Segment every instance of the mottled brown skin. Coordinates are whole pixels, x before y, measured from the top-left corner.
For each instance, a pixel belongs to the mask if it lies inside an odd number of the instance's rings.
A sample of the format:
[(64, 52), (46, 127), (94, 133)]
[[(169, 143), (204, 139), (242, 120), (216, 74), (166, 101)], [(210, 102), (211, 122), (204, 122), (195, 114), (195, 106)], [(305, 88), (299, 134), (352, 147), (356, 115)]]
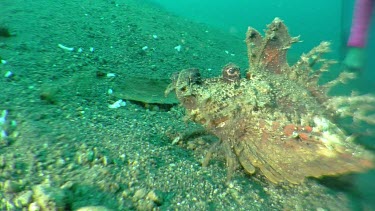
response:
[[(276, 18), (268, 27), (264, 38), (255, 29), (249, 28), (246, 37), (246, 41), (250, 66), (245, 78), (240, 78), (238, 67), (233, 64), (226, 65), (223, 69), (221, 78), (201, 79), (198, 69), (186, 69), (173, 76), (173, 82), (166, 92), (175, 91), (178, 99), (185, 108), (190, 119), (203, 125), (221, 140), (209, 152), (203, 165), (207, 165), (213, 150), (219, 147), (224, 150), (227, 159), (228, 173), (229, 177), (239, 164), (251, 175), (258, 169), (269, 180), (274, 183), (281, 183), (288, 182), (294, 184), (302, 183), (306, 177), (317, 177), (363, 171), (373, 167), (371, 154), (352, 142), (350, 138), (334, 123), (335, 113), (324, 104), (330, 98), (325, 94), (328, 87), (318, 85), (319, 74), (326, 70), (332, 61), (322, 59), (321, 55), (329, 50), (329, 44), (324, 42), (304, 56), (293, 66), (289, 66), (286, 59), (287, 51), (292, 43), (297, 42), (299, 38), (290, 38), (286, 27), (280, 19)], [(319, 65), (314, 69), (315, 63)]]

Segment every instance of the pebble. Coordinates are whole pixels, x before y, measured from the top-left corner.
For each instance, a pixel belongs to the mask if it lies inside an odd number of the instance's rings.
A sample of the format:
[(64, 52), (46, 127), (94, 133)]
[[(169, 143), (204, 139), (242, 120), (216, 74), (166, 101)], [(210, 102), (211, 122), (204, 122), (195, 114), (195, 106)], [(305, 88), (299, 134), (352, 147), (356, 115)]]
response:
[(40, 211), (41, 209), (39, 205), (35, 202), (31, 203), (28, 207), (28, 211)]
[(15, 205), (18, 207), (24, 207), (30, 204), (32, 200), (32, 196), (33, 192), (30, 190), (28, 191), (27, 191), (23, 193), (16, 197), (15, 201)]
[(111, 211), (111, 209), (109, 209), (103, 206), (85, 206), (87, 207), (82, 207), (77, 210), (78, 211)]
[(63, 210), (64, 207), (66, 207), (66, 196), (64, 190), (44, 184), (40, 184), (32, 187), (34, 193), (33, 196), (34, 199), (42, 209), (43, 210)]
[(134, 194), (133, 198), (136, 202), (137, 201), (145, 197), (147, 193), (146, 189), (142, 188), (140, 189), (138, 189)]
[(161, 192), (159, 191), (155, 191), (154, 190), (150, 191), (147, 195), (147, 198), (151, 200), (156, 204), (159, 206), (163, 203), (163, 197)]
[(149, 200), (148, 200), (143, 199), (139, 200), (136, 207), (137, 207), (137, 210), (155, 210), (155, 206), (156, 207), (154, 203), (155, 202), (153, 202)]
[(108, 165), (111, 161), (110, 160), (107, 156), (103, 156), (102, 159), (103, 164), (104, 166), (108, 166)]
[(0, 168), (4, 168), (6, 164), (6, 161), (4, 160), (6, 160), (4, 155), (1, 155), (0, 158)]
[(20, 185), (15, 182), (10, 180), (6, 180), (3, 185), (3, 190), (7, 193), (15, 193), (19, 191), (20, 191)]

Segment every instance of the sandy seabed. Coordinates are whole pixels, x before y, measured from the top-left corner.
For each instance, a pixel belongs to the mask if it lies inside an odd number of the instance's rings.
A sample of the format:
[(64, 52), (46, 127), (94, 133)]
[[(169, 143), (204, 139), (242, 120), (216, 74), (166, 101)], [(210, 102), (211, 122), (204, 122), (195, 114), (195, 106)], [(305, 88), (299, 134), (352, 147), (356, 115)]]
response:
[[(226, 184), (226, 170), (224, 158), (217, 155), (206, 168), (201, 167), (201, 162), (210, 145), (216, 139), (208, 134), (192, 137), (187, 135), (203, 129), (199, 126), (184, 120), (184, 110), (176, 104), (165, 109), (158, 106), (124, 100), (127, 104), (116, 109), (107, 107), (120, 99), (107, 92), (110, 88), (114, 93), (122, 91), (116, 86), (122, 79), (130, 77), (161, 79), (168, 79), (172, 73), (185, 68), (196, 67), (202, 70), (203, 77), (219, 75), (221, 67), (229, 62), (235, 62), (243, 68), (247, 67), (246, 49), (242, 38), (235, 37), (202, 24), (195, 23), (170, 14), (155, 6), (141, 1), (125, 0), (112, 1), (98, 0), (45, 1), (2, 0), (0, 4), (1, 25), (10, 29), (11, 37), (0, 37), (0, 57), (4, 62), (0, 66), (0, 111), (7, 110), (6, 120), (2, 127), (9, 137), (0, 139), (0, 210), (76, 210), (95, 205), (97, 210), (349, 210), (354, 206), (350, 194), (332, 189), (312, 180), (303, 185), (290, 188), (283, 188), (267, 183), (259, 174), (251, 177), (238, 170), (230, 184)], [(113, 73), (112, 77), (107, 77), (107, 73)]]

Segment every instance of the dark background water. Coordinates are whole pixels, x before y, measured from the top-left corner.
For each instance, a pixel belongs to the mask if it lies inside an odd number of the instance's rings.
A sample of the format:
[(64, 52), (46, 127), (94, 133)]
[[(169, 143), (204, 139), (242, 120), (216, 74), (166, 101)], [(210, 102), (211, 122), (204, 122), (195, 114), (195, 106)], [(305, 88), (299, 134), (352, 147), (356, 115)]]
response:
[[(350, 29), (354, 0), (319, 0), (311, 1), (289, 0), (264, 0), (260, 1), (238, 0), (207, 0), (203, 1), (199, 0), (180, 1), (162, 0), (152, 0), (173, 13), (193, 20), (211, 25), (238, 36), (243, 37), (248, 26), (252, 26), (262, 32), (266, 24), (270, 23), (275, 17), (279, 17), (284, 20), (287, 25), (292, 36), (296, 36), (300, 35), (303, 42), (297, 45), (292, 48), (290, 54), (295, 56), (308, 51), (322, 41), (328, 41), (332, 42), (332, 53), (330, 56), (340, 61), (345, 56), (346, 42)], [(366, 67), (361, 76), (361, 80), (366, 84), (371, 84), (372, 88), (367, 87), (367, 91), (375, 91), (375, 62), (373, 58), (375, 54), (375, 27), (373, 27), (369, 37), (368, 53), (367, 54), (368, 58)]]

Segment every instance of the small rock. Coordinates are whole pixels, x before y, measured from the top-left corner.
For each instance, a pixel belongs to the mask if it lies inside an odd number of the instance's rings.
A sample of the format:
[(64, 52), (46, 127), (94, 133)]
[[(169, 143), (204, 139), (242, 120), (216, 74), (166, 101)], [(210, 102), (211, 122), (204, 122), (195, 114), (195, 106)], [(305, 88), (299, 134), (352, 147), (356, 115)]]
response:
[(138, 189), (134, 194), (133, 198), (136, 202), (137, 201), (145, 197), (147, 193), (146, 189), (142, 188), (143, 189)]
[(137, 204), (137, 210), (143, 210), (147, 211), (150, 210), (150, 211), (155, 209), (156, 206), (155, 203), (150, 200), (148, 200), (142, 199), (138, 201)]
[(159, 206), (163, 203), (163, 197), (161, 192), (159, 191), (155, 191), (154, 190), (150, 191), (147, 195), (147, 198), (151, 200), (156, 204)]
[(6, 160), (4, 155), (1, 155), (0, 158), (0, 168), (4, 168), (6, 164), (6, 161), (4, 160)]
[(109, 209), (103, 206), (85, 206), (87, 207), (82, 207), (77, 210), (78, 211), (111, 211), (111, 209)]
[(104, 166), (109, 166), (107, 165), (111, 163), (110, 158), (106, 157), (108, 156), (104, 156), (103, 155), (102, 160)]
[(18, 207), (25, 207), (30, 204), (32, 200), (32, 196), (33, 192), (30, 190), (28, 191), (27, 191), (21, 194), (17, 197), (16, 197), (15, 201), (15, 205)]
[(28, 208), (28, 211), (40, 211), (41, 209), (39, 205), (35, 202), (34, 202), (30, 204)]
[(6, 180), (3, 185), (3, 190), (7, 193), (15, 193), (19, 192), (21, 188), (19, 184), (15, 182), (10, 180)]
[(122, 193), (122, 197), (125, 199), (131, 196), (131, 191), (129, 190), (124, 190)]
[(63, 210), (66, 205), (66, 198), (67, 198), (65, 193), (64, 190), (58, 188), (43, 184), (39, 184), (41, 185), (37, 185), (32, 188), (34, 193), (33, 197), (38, 204), (42, 209), (43, 210)]
[(67, 182), (60, 187), (62, 189), (71, 189), (74, 185), (75, 184), (71, 181), (69, 181)]

